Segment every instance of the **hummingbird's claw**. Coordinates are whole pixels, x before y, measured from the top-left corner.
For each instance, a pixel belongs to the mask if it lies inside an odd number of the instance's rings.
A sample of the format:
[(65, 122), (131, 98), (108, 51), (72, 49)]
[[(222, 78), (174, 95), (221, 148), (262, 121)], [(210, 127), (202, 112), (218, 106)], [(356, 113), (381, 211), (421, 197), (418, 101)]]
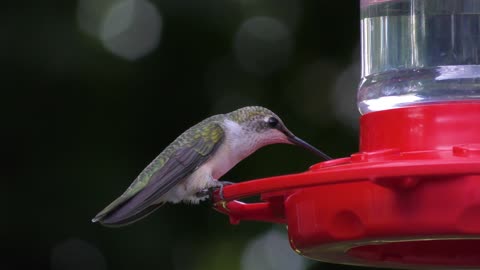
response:
[(223, 186), (231, 185), (235, 184), (235, 182), (227, 181), (218, 181), (222, 187)]
[(229, 185), (235, 184), (233, 182), (225, 181), (219, 181), (220, 185), (219, 190), (219, 196), (222, 201), (226, 200), (225, 199), (224, 197), (223, 190), (224, 186)]
[(223, 188), (225, 186), (221, 185), (219, 189), (219, 196), (222, 202), (223, 201), (226, 199), (224, 199)]

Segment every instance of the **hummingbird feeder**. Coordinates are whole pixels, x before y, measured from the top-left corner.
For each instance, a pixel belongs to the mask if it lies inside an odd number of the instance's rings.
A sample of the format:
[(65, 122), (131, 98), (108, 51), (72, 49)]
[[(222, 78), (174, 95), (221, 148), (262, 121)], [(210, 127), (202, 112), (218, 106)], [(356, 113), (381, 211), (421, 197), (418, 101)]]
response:
[[(228, 215), (232, 224), (252, 220), (287, 224), (290, 246), (299, 254), (317, 260), (333, 263), (403, 269), (480, 269), (480, 0), (361, 0), (362, 56), (362, 78), (358, 93), (358, 105), (362, 115), (360, 121), (360, 151), (346, 157), (314, 164), (307, 172), (248, 181), (224, 187), (222, 200), (216, 195), (216, 210)], [(238, 199), (261, 194), (261, 203), (242, 203)]]

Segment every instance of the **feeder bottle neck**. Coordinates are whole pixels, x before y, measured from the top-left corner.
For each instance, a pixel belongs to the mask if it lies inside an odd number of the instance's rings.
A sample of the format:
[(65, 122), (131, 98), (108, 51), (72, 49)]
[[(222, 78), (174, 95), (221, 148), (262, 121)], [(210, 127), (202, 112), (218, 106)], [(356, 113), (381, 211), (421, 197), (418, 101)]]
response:
[(362, 69), (361, 80), (358, 92), (358, 108), (362, 114), (396, 108), (435, 103), (443, 103), (463, 101), (480, 101), (480, 52), (478, 48), (478, 38), (480, 34), (480, 5), (473, 5), (470, 0), (361, 0), (361, 29)]

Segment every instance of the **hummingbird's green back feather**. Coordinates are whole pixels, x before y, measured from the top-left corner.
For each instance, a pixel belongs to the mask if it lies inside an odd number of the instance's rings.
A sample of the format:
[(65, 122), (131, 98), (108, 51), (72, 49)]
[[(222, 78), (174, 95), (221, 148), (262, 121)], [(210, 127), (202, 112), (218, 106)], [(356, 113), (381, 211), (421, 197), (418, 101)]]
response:
[(212, 155), (218, 147), (224, 137), (224, 132), (220, 124), (224, 116), (222, 115), (216, 115), (206, 119), (187, 130), (178, 137), (145, 168), (122, 195), (97, 214), (93, 221), (98, 221), (107, 216), (126, 203), (142, 191), (144, 191), (150, 186), (156, 190), (148, 191), (148, 194), (134, 211), (133, 215), (153, 204), (162, 195), (177, 183), (189, 175)]

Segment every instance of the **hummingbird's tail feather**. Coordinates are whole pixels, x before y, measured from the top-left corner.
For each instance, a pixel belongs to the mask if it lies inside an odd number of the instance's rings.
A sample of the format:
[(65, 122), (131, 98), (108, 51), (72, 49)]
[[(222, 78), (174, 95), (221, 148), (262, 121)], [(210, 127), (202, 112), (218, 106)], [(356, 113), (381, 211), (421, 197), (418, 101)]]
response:
[(132, 214), (128, 213), (123, 214), (116, 211), (115, 210), (108, 214), (103, 216), (98, 216), (93, 219), (92, 218), (92, 222), (98, 222), (105, 226), (110, 227), (120, 227), (128, 225), (146, 217), (157, 209), (165, 204), (165, 202), (159, 202), (161, 203), (151, 205), (137, 213)]

